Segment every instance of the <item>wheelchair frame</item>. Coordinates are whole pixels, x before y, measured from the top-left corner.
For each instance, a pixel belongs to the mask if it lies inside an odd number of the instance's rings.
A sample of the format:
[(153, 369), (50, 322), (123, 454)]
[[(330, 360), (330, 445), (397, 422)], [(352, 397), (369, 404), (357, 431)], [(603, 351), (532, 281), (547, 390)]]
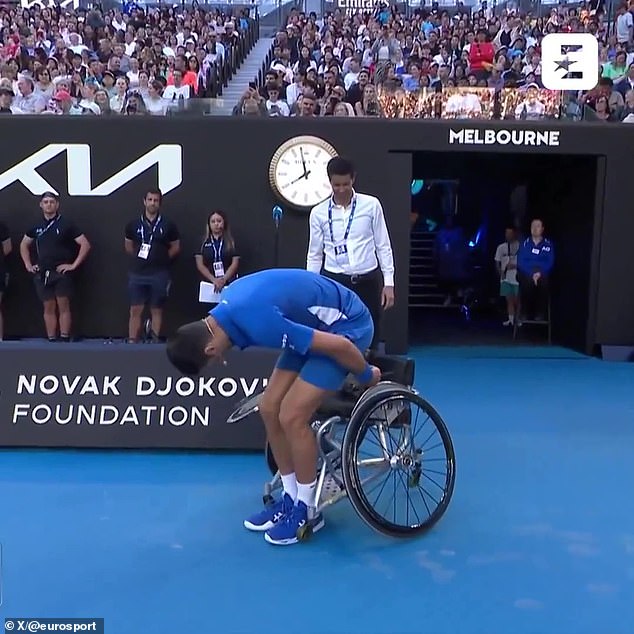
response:
[[(433, 527), (444, 514), (452, 497), (455, 481), (455, 456), (452, 441), (446, 425), (436, 410), (411, 387), (392, 381), (383, 381), (364, 391), (356, 401), (349, 416), (341, 415), (322, 416), (317, 412), (311, 426), (316, 438), (319, 452), (316, 494), (318, 512), (348, 496), (355, 511), (365, 523), (378, 532), (393, 537), (401, 537), (424, 533)], [(447, 471), (442, 497), (427, 520), (414, 525), (391, 523), (377, 513), (362, 492), (362, 487), (375, 479), (374, 475), (361, 480), (357, 472), (358, 467), (384, 466), (388, 469), (408, 472), (408, 486), (415, 487), (424, 473), (424, 451), (414, 447), (411, 436), (411, 419), (399, 423), (398, 416), (409, 415), (408, 404), (415, 404), (425, 412), (440, 434), (445, 451)], [(360, 439), (371, 426), (377, 426), (382, 457), (359, 462), (356, 455)], [(267, 442), (265, 452), (268, 466), (273, 476), (271, 480), (265, 483), (263, 499), (265, 504), (273, 503), (273, 493), (282, 488), (281, 476)], [(263, 392), (242, 401), (226, 421), (234, 424), (259, 410), (259, 403)], [(403, 440), (394, 456), (388, 446), (388, 432), (391, 427), (401, 429)], [(371, 415), (379, 408), (392, 415), (389, 421), (377, 422)], [(310, 521), (298, 533), (299, 540), (308, 538), (313, 532)], [(335, 439), (336, 430), (345, 425), (343, 438), (340, 442)], [(377, 478), (386, 470), (378, 470)]]

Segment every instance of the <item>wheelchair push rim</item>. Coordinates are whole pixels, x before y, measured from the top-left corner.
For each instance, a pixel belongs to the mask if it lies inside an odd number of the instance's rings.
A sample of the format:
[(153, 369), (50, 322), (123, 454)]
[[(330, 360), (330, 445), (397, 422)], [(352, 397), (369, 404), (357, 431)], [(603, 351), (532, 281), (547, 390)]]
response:
[(406, 537), (424, 533), (433, 527), (444, 514), (452, 497), (455, 481), (455, 454), (449, 432), (442, 418), (428, 402), (408, 388), (401, 387), (388, 390), (383, 389), (369, 395), (351, 418), (343, 440), (342, 453), (342, 473), (350, 503), (362, 520), (377, 532), (393, 537)]

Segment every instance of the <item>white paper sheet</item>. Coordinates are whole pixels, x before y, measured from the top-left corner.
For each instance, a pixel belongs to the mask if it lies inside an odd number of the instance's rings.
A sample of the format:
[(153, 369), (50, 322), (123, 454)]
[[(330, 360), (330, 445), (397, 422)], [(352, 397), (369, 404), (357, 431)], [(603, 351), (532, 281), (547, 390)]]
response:
[(216, 303), (220, 303), (220, 293), (217, 293), (213, 284), (208, 282), (201, 282), (199, 289), (199, 302), (209, 304)]

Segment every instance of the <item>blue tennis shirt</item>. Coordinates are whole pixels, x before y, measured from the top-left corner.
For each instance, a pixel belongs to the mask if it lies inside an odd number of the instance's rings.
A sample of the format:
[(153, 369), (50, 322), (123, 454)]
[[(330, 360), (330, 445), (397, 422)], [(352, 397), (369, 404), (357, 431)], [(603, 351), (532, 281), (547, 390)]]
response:
[(249, 347), (259, 347), (276, 349), (289, 348), (303, 355), (307, 354), (312, 342), (313, 331), (317, 330), (342, 335), (356, 342), (358, 332), (367, 335), (367, 328), (373, 326), (369, 311), (356, 294), (333, 280), (303, 269), (272, 269), (258, 272), (238, 279), (223, 290), (220, 303), (209, 312), (226, 333), (233, 344), (241, 349)]

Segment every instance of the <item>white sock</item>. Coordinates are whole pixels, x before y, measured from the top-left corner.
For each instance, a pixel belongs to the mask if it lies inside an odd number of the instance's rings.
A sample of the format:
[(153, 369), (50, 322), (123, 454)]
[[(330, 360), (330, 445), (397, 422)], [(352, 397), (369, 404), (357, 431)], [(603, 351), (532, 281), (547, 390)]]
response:
[(303, 502), (306, 506), (310, 508), (315, 506), (315, 491), (317, 482), (315, 479), (312, 483), (306, 484), (297, 483), (297, 501)]
[(294, 502), (297, 500), (298, 486), (295, 473), (293, 473), (286, 475), (281, 475), (284, 492), (290, 496)]

